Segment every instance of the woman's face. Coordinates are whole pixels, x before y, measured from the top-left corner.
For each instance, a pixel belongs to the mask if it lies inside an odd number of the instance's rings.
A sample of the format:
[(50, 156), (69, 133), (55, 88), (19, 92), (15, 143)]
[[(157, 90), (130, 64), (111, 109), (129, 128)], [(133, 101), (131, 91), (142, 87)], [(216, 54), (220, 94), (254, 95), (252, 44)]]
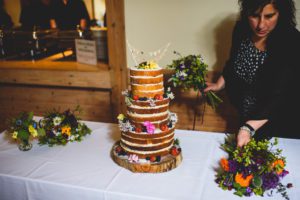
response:
[(261, 10), (259, 10), (252, 15), (248, 17), (249, 23), (250, 26), (255, 36), (259, 39), (266, 38), (272, 31), (276, 26), (278, 21), (279, 13), (277, 9), (276, 10), (273, 4), (268, 4)]

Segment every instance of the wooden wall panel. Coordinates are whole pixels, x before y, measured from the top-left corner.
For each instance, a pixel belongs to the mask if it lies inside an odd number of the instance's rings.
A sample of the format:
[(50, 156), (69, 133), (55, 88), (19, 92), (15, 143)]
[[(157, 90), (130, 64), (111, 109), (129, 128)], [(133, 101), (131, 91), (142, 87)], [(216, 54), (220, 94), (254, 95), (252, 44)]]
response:
[(106, 69), (99, 69), (96, 71), (84, 72), (80, 71), (46, 70), (19, 69), (0, 69), (0, 83), (17, 83), (21, 84), (42, 85), (52, 86), (81, 87), (99, 88), (106, 89), (111, 89), (111, 83), (109, 71)]
[(4, 121), (9, 118), (16, 115), (22, 111), (34, 111), (34, 114), (39, 116), (48, 111), (54, 108), (63, 111), (68, 108), (73, 109), (79, 104), (83, 111), (80, 117), (84, 120), (108, 122), (112, 122), (113, 118), (111, 112), (111, 91), (88, 90), (50, 87), (44, 87), (17, 85), (0, 85), (0, 119), (2, 123), (0, 127), (2, 131), (5, 126)]
[[(195, 130), (207, 131), (212, 132), (223, 132), (234, 133), (238, 126), (238, 121), (237, 114), (233, 107), (230, 104), (228, 100), (224, 94), (219, 94), (224, 101), (216, 110), (213, 110), (207, 103), (204, 107), (204, 103), (200, 96), (198, 103), (196, 100), (196, 94), (188, 96), (187, 98), (186, 93), (182, 92), (183, 96), (179, 95), (175, 96), (175, 99), (171, 102), (170, 111), (176, 113), (178, 117), (178, 122), (176, 128), (180, 129)], [(196, 118), (194, 126), (194, 118)], [(195, 114), (195, 109), (197, 111)]]

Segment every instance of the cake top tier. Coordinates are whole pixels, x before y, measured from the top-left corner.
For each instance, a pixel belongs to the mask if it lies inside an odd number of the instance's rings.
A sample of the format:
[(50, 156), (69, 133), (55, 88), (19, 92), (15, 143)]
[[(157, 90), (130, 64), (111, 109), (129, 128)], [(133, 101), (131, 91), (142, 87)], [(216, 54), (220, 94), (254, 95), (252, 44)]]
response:
[(157, 70), (161, 69), (157, 63), (153, 61), (145, 61), (147, 62), (143, 62), (136, 66), (130, 69), (135, 70)]

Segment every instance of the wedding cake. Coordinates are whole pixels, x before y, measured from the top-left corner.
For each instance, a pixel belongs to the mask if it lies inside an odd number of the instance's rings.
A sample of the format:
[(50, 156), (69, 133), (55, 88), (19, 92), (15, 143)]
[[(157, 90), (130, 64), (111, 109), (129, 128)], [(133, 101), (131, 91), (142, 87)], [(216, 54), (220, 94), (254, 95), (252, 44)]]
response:
[(122, 114), (118, 116), (120, 131), (121, 129), (121, 140), (114, 146), (112, 151), (114, 160), (123, 167), (130, 168), (129, 170), (141, 172), (139, 166), (144, 165), (142, 166), (149, 165), (150, 167), (148, 172), (161, 172), (156, 170), (151, 170), (151, 165), (156, 165), (164, 163), (162, 171), (167, 171), (177, 166), (181, 161), (181, 149), (179, 145), (179, 141), (174, 139), (174, 132), (177, 119), (176, 114), (169, 111), (169, 101), (175, 97), (169, 88), (165, 90), (163, 82), (163, 70), (154, 62), (150, 61), (148, 62), (144, 62), (135, 67), (130, 68), (130, 85), (131, 89), (123, 92), (123, 93), (127, 107), (127, 111), (126, 115)]

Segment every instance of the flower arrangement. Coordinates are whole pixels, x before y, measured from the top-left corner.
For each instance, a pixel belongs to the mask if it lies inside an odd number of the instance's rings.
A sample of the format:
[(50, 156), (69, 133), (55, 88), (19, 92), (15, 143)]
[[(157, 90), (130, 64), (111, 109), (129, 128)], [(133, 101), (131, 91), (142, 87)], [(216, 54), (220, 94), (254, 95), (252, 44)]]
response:
[(172, 61), (172, 64), (168, 65), (167, 68), (176, 70), (175, 71), (175, 72), (169, 80), (169, 82), (172, 82), (174, 87), (181, 87), (185, 90), (192, 88), (196, 91), (198, 90), (202, 95), (208, 98), (208, 103), (215, 109), (218, 104), (222, 102), (222, 101), (214, 92), (210, 91), (205, 94), (204, 90), (206, 87), (206, 83), (205, 78), (207, 74), (207, 69), (208, 65), (204, 63), (204, 61), (201, 55), (189, 55), (184, 57), (179, 54), (178, 52), (173, 52), (176, 54), (180, 56), (180, 58)]
[(91, 131), (84, 123), (80, 122), (80, 118), (77, 117), (75, 113), (80, 113), (79, 106), (73, 111), (67, 110), (61, 113), (55, 110), (46, 114), (43, 119), (40, 120), (39, 125), (41, 128), (39, 139), (39, 144), (41, 145), (48, 144), (49, 146), (58, 145), (65, 145), (69, 142), (77, 141), (81, 141), (84, 136), (91, 133)]
[(216, 181), (219, 186), (220, 187), (225, 190), (235, 190), (234, 194), (241, 196), (250, 196), (253, 194), (263, 196), (266, 192), (271, 196), (276, 189), (285, 199), (289, 199), (286, 189), (292, 187), (291, 183), (284, 185), (281, 183), (281, 179), (289, 173), (285, 168), (286, 160), (281, 154), (282, 150), (272, 148), (279, 143), (276, 137), (273, 143), (267, 140), (262, 141), (258, 141), (251, 139), (249, 143), (241, 148), (237, 148), (235, 139), (229, 136), (225, 139), (225, 143), (221, 145), (223, 150), (228, 153), (228, 158), (222, 158), (220, 161), (220, 167), (216, 176)]
[(33, 137), (33, 138), (38, 136), (37, 125), (37, 124), (33, 119), (33, 112), (21, 112), (18, 116), (17, 118), (12, 118), (10, 121), (10, 127), (8, 131), (10, 133), (11, 133), (13, 139), (18, 140), (19, 144), (19, 149), (23, 151), (27, 151), (31, 149), (32, 148), (32, 144), (30, 142), (30, 138)]
[(142, 62), (138, 65), (137, 66), (138, 69), (157, 69), (159, 68), (157, 63), (153, 61), (144, 61), (146, 62)]

